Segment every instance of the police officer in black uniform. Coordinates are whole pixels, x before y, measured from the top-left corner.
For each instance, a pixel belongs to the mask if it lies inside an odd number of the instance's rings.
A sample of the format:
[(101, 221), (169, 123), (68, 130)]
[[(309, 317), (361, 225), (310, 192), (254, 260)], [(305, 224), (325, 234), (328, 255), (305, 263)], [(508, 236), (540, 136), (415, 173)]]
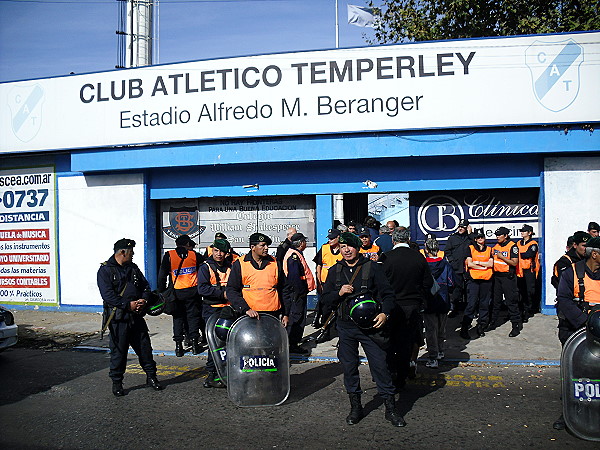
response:
[[(379, 394), (384, 400), (386, 412), (384, 417), (395, 426), (401, 427), (407, 425), (402, 416), (398, 414), (395, 408), (395, 388), (386, 361), (385, 336), (382, 331), (394, 304), (394, 293), (380, 266), (359, 253), (362, 242), (354, 233), (345, 232), (340, 235), (339, 242), (343, 259), (330, 268), (323, 288), (322, 301), (332, 309), (337, 308), (338, 313), (337, 328), (339, 335), (338, 357), (343, 367), (345, 388), (349, 395), (351, 406), (351, 410), (345, 421), (350, 425), (358, 423), (363, 417), (359, 371), (359, 360), (358, 345), (362, 345), (368, 360), (370, 370)], [(371, 330), (363, 330), (356, 325), (350, 317), (347, 300), (349, 296), (363, 291), (367, 291), (382, 304), (382, 312), (376, 316)]]
[(105, 262), (100, 267), (97, 274), (97, 283), (104, 306), (104, 319), (103, 330), (106, 326), (110, 331), (110, 368), (109, 375), (113, 382), (112, 391), (115, 396), (122, 396), (126, 395), (122, 382), (126, 367), (128, 350), (130, 345), (138, 356), (140, 365), (147, 375), (147, 385), (155, 390), (163, 389), (156, 376), (157, 369), (152, 354), (152, 348), (147, 325), (143, 317), (146, 303), (150, 297), (150, 285), (136, 264), (132, 262), (134, 253), (135, 241), (128, 239), (121, 239), (114, 244), (114, 254)]

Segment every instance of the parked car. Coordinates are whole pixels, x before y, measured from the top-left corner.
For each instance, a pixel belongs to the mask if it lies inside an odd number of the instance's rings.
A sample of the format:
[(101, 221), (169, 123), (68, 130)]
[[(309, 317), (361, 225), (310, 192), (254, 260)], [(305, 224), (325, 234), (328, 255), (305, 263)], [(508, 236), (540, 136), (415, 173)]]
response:
[(5, 307), (0, 306), (0, 352), (11, 346), (15, 345), (17, 342), (18, 327), (15, 323), (13, 314), (9, 310), (4, 308)]

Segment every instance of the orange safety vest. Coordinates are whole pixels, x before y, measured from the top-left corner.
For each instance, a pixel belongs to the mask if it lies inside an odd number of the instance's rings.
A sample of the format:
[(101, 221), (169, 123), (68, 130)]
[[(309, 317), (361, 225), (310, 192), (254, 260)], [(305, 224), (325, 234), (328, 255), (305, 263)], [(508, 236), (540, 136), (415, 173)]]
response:
[(529, 269), (536, 274), (536, 278), (539, 271), (539, 250), (534, 258), (522, 258), (520, 254), (525, 252), (533, 245), (538, 243), (532, 239), (525, 244), (521, 244), (522, 240), (519, 240), (516, 245), (517, 245), (519, 251), (519, 255), (518, 264), (516, 268), (516, 273), (518, 277), (523, 277), (523, 271)]
[(509, 241), (509, 244), (505, 246), (501, 246), (497, 244), (492, 248), (493, 252), (494, 265), (493, 272), (501, 272), (505, 273), (509, 272), (511, 266), (497, 257), (496, 254), (499, 253), (506, 258), (510, 258), (511, 251), (515, 244), (513, 241)]
[[(183, 289), (197, 286), (198, 284), (197, 280), (196, 253), (193, 251), (189, 251), (187, 257), (184, 259), (182, 265), (181, 263), (181, 259), (175, 250), (170, 250), (169, 254), (171, 265), (171, 279), (175, 282), (174, 289)], [(177, 272), (180, 265), (181, 264), (181, 269)]]
[(377, 260), (379, 250), (380, 250), (379, 246), (372, 244), (372, 245), (369, 250), (364, 249), (361, 245), (359, 252), (363, 254), (368, 258), (372, 260)]
[[(600, 280), (592, 280), (584, 270), (583, 283), (584, 285), (583, 300), (591, 305), (600, 304)], [(574, 299), (579, 301), (580, 288), (579, 281), (576, 269), (576, 263), (572, 265), (574, 276)]]
[(304, 276), (300, 279), (306, 280), (309, 292), (316, 289), (316, 283), (312, 272), (308, 266), (303, 254), (299, 251), (293, 248), (289, 248), (284, 257), (283, 262), (283, 269), (287, 278), (288, 274), (287, 260), (295, 253), (297, 254), (303, 267), (304, 271)]
[[(471, 253), (471, 259), (476, 262), (488, 262), (491, 257), (491, 248), (488, 246), (483, 246), (486, 248), (481, 252), (473, 245), (469, 246)], [(490, 280), (494, 270), (490, 267), (483, 270), (475, 269), (468, 267), (468, 272), (472, 279), (477, 280)]]
[[(225, 287), (227, 284), (228, 278), (231, 271), (231, 267), (227, 268), (226, 273), (219, 272), (219, 281), (217, 281), (216, 274), (211, 264), (205, 263), (208, 267), (210, 276), (210, 282), (213, 287)], [(227, 303), (211, 305), (209, 306), (216, 307), (222, 307), (226, 306), (230, 304), (228, 301)]]
[(242, 296), (250, 308), (256, 311), (277, 311), (282, 307), (277, 289), (278, 281), (278, 266), (275, 260), (269, 261), (265, 267), (261, 270), (256, 269), (250, 261), (246, 261), (244, 257), (239, 259), (241, 270), (242, 286)]
[(342, 256), (340, 251), (336, 254), (332, 253), (330, 244), (324, 244), (321, 249), (321, 260), (322, 264), (321, 273), (321, 280), (324, 284), (328, 273), (329, 268), (336, 264), (336, 263), (342, 259)]

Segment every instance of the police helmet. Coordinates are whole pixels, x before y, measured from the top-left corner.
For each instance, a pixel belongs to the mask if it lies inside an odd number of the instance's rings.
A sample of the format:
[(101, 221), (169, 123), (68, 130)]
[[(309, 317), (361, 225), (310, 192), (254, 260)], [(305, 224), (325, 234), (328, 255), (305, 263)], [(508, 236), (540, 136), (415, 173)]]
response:
[(233, 324), (234, 320), (226, 318), (218, 318), (215, 324), (215, 336), (222, 341), (226, 342), (229, 330)]
[(162, 295), (156, 291), (152, 291), (149, 299), (146, 306), (146, 311), (148, 315), (153, 316), (158, 316), (164, 312), (165, 307), (166, 303)]
[(372, 328), (374, 324), (373, 322), (376, 316), (381, 312), (379, 303), (373, 299), (373, 297), (370, 293), (367, 292), (361, 293), (348, 299), (349, 314), (351, 319), (361, 328), (366, 329)]

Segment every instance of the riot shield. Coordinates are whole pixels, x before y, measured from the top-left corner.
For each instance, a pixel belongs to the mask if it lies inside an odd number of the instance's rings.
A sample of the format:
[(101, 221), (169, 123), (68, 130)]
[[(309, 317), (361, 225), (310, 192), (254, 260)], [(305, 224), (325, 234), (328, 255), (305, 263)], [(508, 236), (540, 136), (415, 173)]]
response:
[(215, 326), (220, 316), (220, 312), (214, 312), (206, 322), (206, 327), (205, 331), (207, 339), (209, 350), (211, 353), (219, 377), (224, 384), (227, 384), (227, 375), (226, 360), (227, 356), (226, 347), (226, 342), (220, 339), (217, 334)]
[(272, 406), (281, 404), (287, 399), (290, 389), (289, 358), (289, 345), (286, 331), (278, 319), (270, 315), (261, 313), (259, 319), (243, 316), (234, 323), (229, 333), (227, 341), (227, 373), (228, 381), (227, 386), (228, 394), (233, 403), (239, 406)]
[(592, 338), (589, 327), (587, 331), (583, 329), (573, 334), (564, 345), (561, 357), (561, 370), (563, 413), (567, 428), (576, 436), (584, 440), (600, 441), (600, 354), (598, 340)]

